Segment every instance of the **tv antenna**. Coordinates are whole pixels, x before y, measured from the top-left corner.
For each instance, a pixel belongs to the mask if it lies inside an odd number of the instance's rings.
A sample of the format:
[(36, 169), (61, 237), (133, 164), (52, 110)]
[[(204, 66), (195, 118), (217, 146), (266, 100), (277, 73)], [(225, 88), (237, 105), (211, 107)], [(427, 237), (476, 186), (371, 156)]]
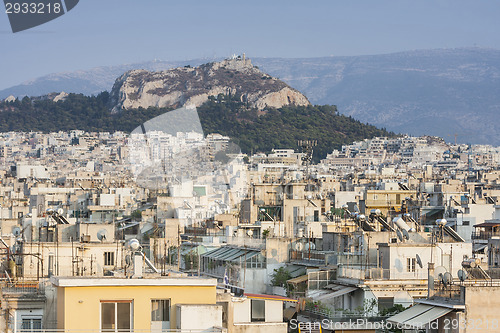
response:
[(309, 165), (311, 164), (313, 153), (313, 148), (318, 145), (317, 144), (317, 140), (299, 140), (298, 143), (298, 147), (299, 145), (302, 149), (302, 153), (304, 154), (301, 159), (302, 160), (302, 164), (306, 166), (306, 177), (304, 178), (308, 179), (309, 173)]

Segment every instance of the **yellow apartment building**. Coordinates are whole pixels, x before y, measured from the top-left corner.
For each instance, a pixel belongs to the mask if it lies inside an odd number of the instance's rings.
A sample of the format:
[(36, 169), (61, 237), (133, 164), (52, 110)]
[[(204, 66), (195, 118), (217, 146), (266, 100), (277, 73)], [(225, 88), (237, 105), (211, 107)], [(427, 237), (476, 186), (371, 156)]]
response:
[(207, 278), (183, 277), (144, 278), (138, 279), (110, 278), (53, 277), (50, 282), (56, 287), (57, 299), (56, 303), (57, 311), (57, 328), (65, 331), (82, 330), (96, 331), (103, 330), (110, 332), (127, 331), (152, 331), (166, 329), (218, 330), (222, 324), (222, 307), (216, 304), (216, 279)]
[(389, 211), (394, 211), (400, 214), (403, 201), (407, 198), (416, 198), (418, 192), (414, 190), (367, 190), (364, 197), (365, 201), (366, 212), (369, 213), (371, 209), (378, 209), (385, 215), (387, 215)]

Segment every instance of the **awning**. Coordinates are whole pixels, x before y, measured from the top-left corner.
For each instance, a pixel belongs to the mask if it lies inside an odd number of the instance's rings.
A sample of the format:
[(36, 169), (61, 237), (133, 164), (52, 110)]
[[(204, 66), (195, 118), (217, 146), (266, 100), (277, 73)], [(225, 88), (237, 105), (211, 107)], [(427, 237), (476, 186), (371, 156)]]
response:
[(297, 284), (303, 282), (307, 281), (308, 280), (308, 276), (307, 274), (291, 279), (287, 280), (287, 283)]
[(294, 278), (301, 276), (305, 274), (306, 274), (306, 269), (304, 266), (298, 265), (287, 265), (285, 268), (290, 274), (291, 277)]
[(478, 227), (495, 227), (500, 226), (500, 222), (485, 222), (483, 223), (477, 224), (472, 227), (476, 227), (474, 228)]
[(452, 309), (443, 307), (435, 306), (420, 315), (409, 320), (404, 323), (405, 327), (411, 327), (422, 328), (438, 318), (442, 317), (452, 311)]
[(424, 214), (427, 218), (428, 217), (432, 216), (440, 212), (444, 212), (444, 208), (438, 208), (436, 209), (432, 209)]
[(389, 321), (398, 324), (402, 324), (407, 321), (423, 313), (424, 312), (429, 310), (432, 306), (421, 304), (417, 304), (393, 316), (388, 318), (387, 321)]
[(489, 244), (473, 244), (473, 252), (480, 252), (484, 250), (488, 245)]
[(314, 298), (315, 301), (319, 301), (327, 299), (330, 299), (341, 296), (345, 294), (347, 294), (357, 289), (356, 287), (344, 286), (339, 286), (339, 288), (333, 289), (336, 291), (333, 291), (327, 294), (319, 296), (320, 297)]
[(203, 256), (207, 258), (210, 258), (214, 260), (229, 261), (236, 262), (242, 260), (247, 260), (259, 254), (260, 254), (260, 250), (249, 249), (230, 247), (228, 246), (224, 246), (209, 252), (204, 253)]
[(296, 308), (292, 307), (291, 307), (283, 310), (283, 316), (286, 321), (287, 321), (291, 320), (297, 311)]
[(453, 309), (442, 307), (423, 304), (417, 304), (404, 311), (397, 314), (387, 319), (387, 321), (398, 324), (398, 325), (402, 325), (406, 328), (423, 328), (431, 322), (454, 310)]

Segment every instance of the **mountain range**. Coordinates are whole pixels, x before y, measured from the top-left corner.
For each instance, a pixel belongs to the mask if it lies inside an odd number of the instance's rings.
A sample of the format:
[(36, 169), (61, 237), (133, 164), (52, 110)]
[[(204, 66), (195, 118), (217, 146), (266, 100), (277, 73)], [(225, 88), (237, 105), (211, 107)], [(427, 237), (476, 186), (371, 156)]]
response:
[[(477, 143), (500, 145), (499, 127), (500, 99), (500, 50), (476, 48), (419, 50), (379, 55), (310, 58), (252, 58), (252, 62), (263, 71), (282, 80), (305, 95), (311, 103), (336, 105), (339, 113), (351, 116), (355, 119), (397, 132), (415, 135), (437, 135), (450, 142)], [(158, 61), (98, 68), (87, 70), (49, 75), (0, 91), (0, 99), (10, 96), (35, 96), (61, 91), (88, 94), (96, 94), (104, 90), (110, 91), (116, 79), (128, 70), (141, 69), (156, 71), (185, 66), (196, 66), (205, 63), (207, 58), (187, 61)]]

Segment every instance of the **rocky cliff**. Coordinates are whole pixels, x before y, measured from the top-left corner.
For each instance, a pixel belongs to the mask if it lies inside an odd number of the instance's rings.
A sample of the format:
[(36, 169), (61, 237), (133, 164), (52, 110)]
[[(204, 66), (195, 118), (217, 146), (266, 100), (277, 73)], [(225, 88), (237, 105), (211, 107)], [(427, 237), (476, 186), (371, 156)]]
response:
[(302, 106), (311, 104), (305, 96), (285, 83), (262, 72), (243, 56), (206, 64), (193, 68), (188, 66), (157, 72), (142, 70), (132, 70), (125, 73), (116, 80), (111, 92), (111, 101), (114, 113), (122, 109), (156, 107), (180, 107), (184, 105), (193, 105), (200, 106), (208, 100), (209, 96), (226, 95), (240, 96), (241, 101), (259, 109), (270, 107), (280, 108), (285, 105), (295, 105)]

